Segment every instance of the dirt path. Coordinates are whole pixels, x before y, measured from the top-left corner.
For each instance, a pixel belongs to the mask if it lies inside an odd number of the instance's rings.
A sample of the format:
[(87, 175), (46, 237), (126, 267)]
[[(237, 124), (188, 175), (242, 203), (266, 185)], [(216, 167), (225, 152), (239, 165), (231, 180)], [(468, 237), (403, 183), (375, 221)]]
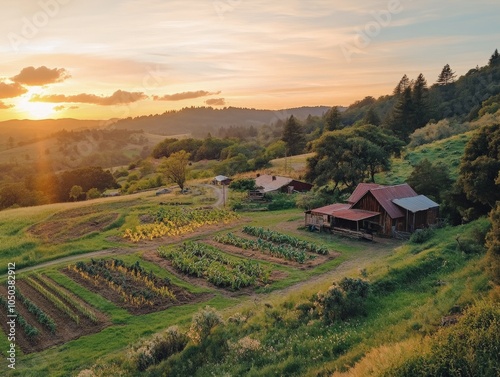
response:
[(224, 206), (224, 194), (223, 190), (225, 190), (226, 196), (228, 192), (228, 189), (223, 187), (223, 185), (221, 188), (217, 186), (208, 184), (204, 184), (200, 186), (209, 188), (213, 190), (215, 194), (217, 199), (215, 203), (212, 205), (215, 207), (220, 207)]

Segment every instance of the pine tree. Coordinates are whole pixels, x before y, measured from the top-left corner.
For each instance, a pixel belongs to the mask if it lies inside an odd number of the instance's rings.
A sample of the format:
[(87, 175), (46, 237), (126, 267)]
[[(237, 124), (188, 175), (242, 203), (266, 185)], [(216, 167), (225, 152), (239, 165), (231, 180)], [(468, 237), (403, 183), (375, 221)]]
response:
[(497, 48), (490, 58), (489, 63), (490, 66), (495, 66), (500, 65), (500, 55), (498, 51), (498, 49)]
[(340, 112), (337, 107), (333, 107), (326, 113), (325, 118), (325, 125), (324, 130), (327, 131), (331, 131), (336, 130), (341, 128), (341, 116)]
[(380, 117), (379, 117), (374, 109), (373, 105), (372, 107), (369, 108), (363, 119), (363, 123), (365, 124), (369, 124), (377, 126), (379, 126), (381, 123)]
[(428, 93), (428, 89), (426, 80), (422, 73), (421, 73), (416, 80), (413, 85), (412, 98), (413, 103), (414, 111), (415, 128), (419, 128), (425, 125), (430, 120), (429, 114)]
[(395, 88), (393, 92), (394, 95), (399, 95), (405, 91), (410, 85), (411, 84), (409, 79), (406, 74), (404, 74), (397, 86)]
[(306, 142), (303, 128), (296, 120), (292, 114), (285, 123), (283, 132), (282, 139), (286, 144), (286, 150), (288, 155), (294, 155), (303, 153), (304, 148)]
[(456, 77), (456, 75), (454, 71), (453, 72), (448, 63), (443, 68), (441, 72), (438, 77), (437, 82), (438, 85), (447, 85), (454, 82)]
[(415, 129), (415, 120), (414, 107), (411, 87), (407, 87), (401, 94), (399, 99), (393, 108), (387, 124), (387, 128), (391, 129), (398, 138), (407, 141), (409, 136)]

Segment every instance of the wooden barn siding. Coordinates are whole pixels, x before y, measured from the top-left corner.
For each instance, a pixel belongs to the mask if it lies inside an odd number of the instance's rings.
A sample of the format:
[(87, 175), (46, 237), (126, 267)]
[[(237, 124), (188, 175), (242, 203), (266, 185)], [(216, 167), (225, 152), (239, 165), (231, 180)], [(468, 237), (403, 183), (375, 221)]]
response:
[(381, 230), (382, 234), (387, 235), (392, 235), (392, 220), (384, 209), (370, 192), (369, 192), (359, 201), (352, 208), (376, 212), (380, 212), (379, 221), (379, 225), (381, 226)]

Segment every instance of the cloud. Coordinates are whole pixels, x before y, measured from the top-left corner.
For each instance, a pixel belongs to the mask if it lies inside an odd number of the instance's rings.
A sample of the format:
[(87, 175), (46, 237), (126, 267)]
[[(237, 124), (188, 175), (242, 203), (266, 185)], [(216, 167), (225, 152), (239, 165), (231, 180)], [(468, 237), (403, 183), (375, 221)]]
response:
[(10, 83), (0, 82), (0, 99), (3, 98), (12, 98), (17, 97), (27, 92), (28, 90), (18, 83)]
[(153, 96), (154, 101), (177, 101), (189, 99), (193, 99), (207, 96), (212, 95), (220, 94), (222, 92), (210, 92), (201, 90), (199, 91), (192, 91), (172, 94), (168, 95), (158, 96)]
[(31, 97), (30, 102), (68, 103), (81, 103), (94, 104), (104, 106), (118, 105), (131, 103), (148, 98), (149, 97), (142, 92), (130, 92), (119, 90), (117, 90), (110, 96), (105, 97), (92, 94), (87, 94), (83, 93), (75, 95), (69, 95), (69, 96), (60, 94), (46, 95), (35, 95)]
[(50, 69), (45, 66), (43, 66), (36, 68), (32, 66), (23, 68), (19, 74), (11, 78), (12, 81), (23, 84), (31, 86), (40, 86), (53, 83), (61, 82), (70, 77), (69, 73), (63, 68), (58, 68)]
[(0, 110), (4, 109), (8, 109), (13, 107), (13, 105), (8, 105), (4, 103), (1, 100), (0, 103)]
[(61, 111), (65, 109), (65, 106), (63, 105), (60, 105), (56, 106), (52, 109), (55, 111)]
[(213, 99), (209, 99), (205, 101), (206, 104), (212, 106), (224, 106), (226, 103), (224, 98), (215, 98)]
[(69, 109), (72, 110), (79, 109), (79, 106), (70, 106)]

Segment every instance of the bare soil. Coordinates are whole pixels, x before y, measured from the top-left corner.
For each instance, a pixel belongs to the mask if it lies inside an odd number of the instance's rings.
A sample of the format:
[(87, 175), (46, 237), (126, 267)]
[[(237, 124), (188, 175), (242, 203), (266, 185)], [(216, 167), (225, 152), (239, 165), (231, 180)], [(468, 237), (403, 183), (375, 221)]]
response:
[(119, 213), (107, 213), (103, 214), (97, 214), (80, 221), (76, 221), (71, 218), (60, 218), (48, 220), (34, 225), (28, 229), (28, 232), (42, 239), (46, 242), (55, 243), (60, 243), (83, 237), (94, 232), (100, 232), (110, 225), (119, 217)]
[[(95, 323), (80, 313), (69, 304), (79, 316), (80, 320), (78, 324), (67, 316), (64, 312), (56, 308), (53, 303), (40, 294), (39, 292), (22, 280), (18, 280), (16, 286), (20, 292), (54, 320), (56, 324), (56, 329), (55, 333), (51, 333), (47, 328), (39, 323), (34, 315), (28, 311), (19, 298), (16, 302), (16, 309), (20, 315), (22, 315), (27, 322), (38, 329), (40, 333), (35, 339), (31, 340), (26, 337), (21, 327), (17, 323), (16, 330), (16, 343), (21, 349), (26, 354), (40, 351), (53, 346), (62, 344), (85, 335), (96, 333), (100, 331), (111, 324), (108, 318), (103, 314), (93, 309), (99, 321)], [(0, 320), (2, 328), (6, 334), (8, 333), (7, 320), (7, 314), (5, 310), (0, 310)], [(0, 294), (6, 297), (6, 289), (2, 286), (0, 289)]]
[[(153, 306), (145, 305), (137, 307), (127, 302), (115, 291), (104, 284), (95, 284), (83, 278), (79, 274), (72, 270), (65, 268), (62, 272), (87, 289), (100, 295), (112, 302), (118, 306), (123, 308), (135, 315), (141, 315), (164, 310), (170, 307), (205, 301), (213, 295), (204, 294), (198, 295), (192, 294), (185, 290), (173, 284), (164, 283), (163, 285), (168, 287), (175, 295), (175, 300), (159, 296), (152, 298)], [(144, 284), (127, 278), (127, 286), (124, 290), (128, 293), (136, 292), (140, 292), (145, 289)], [(110, 271), (112, 275), (122, 275), (115, 271)]]

